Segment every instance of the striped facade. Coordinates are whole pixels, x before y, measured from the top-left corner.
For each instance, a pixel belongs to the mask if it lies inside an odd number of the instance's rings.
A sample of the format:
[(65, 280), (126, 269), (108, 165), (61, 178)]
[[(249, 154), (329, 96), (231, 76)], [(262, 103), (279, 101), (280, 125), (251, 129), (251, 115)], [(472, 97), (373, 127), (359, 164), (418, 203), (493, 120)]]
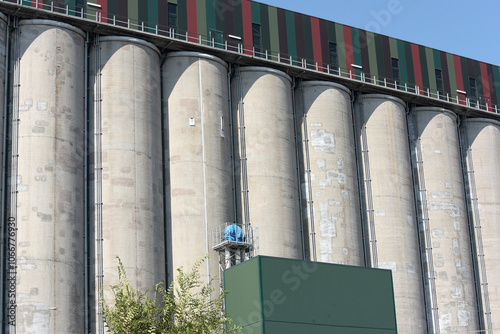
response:
[[(66, 10), (76, 16), (84, 12), (87, 18), (97, 14), (101, 22), (114, 22), (118, 25), (129, 25), (152, 32), (167, 35), (169, 28), (174, 28), (179, 35), (187, 34), (191, 39), (201, 37), (235, 44), (242, 43), (245, 47), (245, 53), (250, 54), (254, 45), (253, 23), (260, 26), (260, 49), (272, 56), (284, 59), (304, 59), (312, 66), (316, 64), (325, 67), (329, 65), (338, 67), (342, 71), (363, 72), (369, 83), (375, 75), (378, 80), (397, 81), (401, 86), (419, 87), (420, 93), (428, 89), (457, 97), (460, 103), (465, 104), (465, 98), (476, 99), (491, 112), (491, 105), (497, 105), (500, 100), (500, 67), (479, 61), (341, 24), (248, 0), (111, 0), (42, 0), (23, 0), (23, 5), (29, 5), (40, 8), (55, 7), (58, 11)], [(169, 27), (168, 4), (175, 4), (177, 26)], [(337, 64), (330, 64), (331, 57), (330, 50), (331, 42), (336, 45)], [(398, 78), (394, 78), (392, 59), (397, 59)], [(436, 78), (436, 70), (440, 70), (442, 79)], [(91, 1), (99, 6), (89, 5)], [(234, 39), (229, 36), (235, 36), (242, 39)]]

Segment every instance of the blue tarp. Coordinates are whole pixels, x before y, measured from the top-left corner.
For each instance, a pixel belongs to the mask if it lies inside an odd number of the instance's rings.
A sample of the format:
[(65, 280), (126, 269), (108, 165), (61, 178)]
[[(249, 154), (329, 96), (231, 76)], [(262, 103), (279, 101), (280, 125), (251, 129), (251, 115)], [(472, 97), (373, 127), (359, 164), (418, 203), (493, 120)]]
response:
[(229, 241), (232, 241), (245, 242), (246, 239), (245, 234), (240, 226), (234, 224), (230, 224), (232, 225), (227, 226), (224, 231), (224, 238)]

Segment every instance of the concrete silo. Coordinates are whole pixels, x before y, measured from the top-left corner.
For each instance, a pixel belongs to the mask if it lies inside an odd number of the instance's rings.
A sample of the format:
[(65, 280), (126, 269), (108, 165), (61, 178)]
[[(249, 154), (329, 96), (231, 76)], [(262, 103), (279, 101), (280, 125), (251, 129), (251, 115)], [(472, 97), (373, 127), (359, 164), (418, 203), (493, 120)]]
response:
[(500, 232), (500, 209), (499, 205), (500, 191), (500, 173), (498, 167), (500, 163), (500, 122), (494, 120), (482, 118), (475, 119), (468, 119), (462, 124), (465, 142), (466, 164), (466, 171), (469, 192), (468, 196), (471, 212), (472, 224), (474, 228), (476, 252), (478, 265), (478, 271), (481, 288), (482, 310), (485, 329), (490, 331), (500, 328), (500, 246), (498, 239)]
[[(91, 254), (95, 263), (95, 303), (102, 287), (105, 300), (109, 302), (114, 298), (109, 285), (117, 283), (118, 276), (116, 255), (120, 257), (126, 271), (128, 280), (134, 288), (153, 291), (155, 284), (165, 279), (163, 196), (160, 63), (159, 50), (151, 44), (141, 40), (125, 37), (96, 37), (90, 57), (93, 90), (91, 132), (94, 136), (92, 147), (93, 165), (91, 169), (93, 217), (93, 238), (95, 243)], [(98, 332), (103, 331), (100, 309), (96, 305)]]
[(478, 329), (474, 280), (469, 230), (465, 202), (462, 168), (457, 129), (457, 116), (448, 110), (430, 107), (413, 108), (409, 118), (409, 125), (411, 140), (411, 147), (414, 152), (416, 170), (415, 176), (418, 181), (421, 195), (419, 199), (421, 213), (429, 225), (422, 228), (429, 230), (430, 238), (425, 240), (426, 258), (433, 260), (427, 262), (429, 272), (433, 274), (434, 284), (430, 284), (428, 293), (432, 296), (432, 308), (437, 308), (437, 314), (432, 315), (434, 329), (441, 332), (474, 331)]
[(231, 81), (232, 109), (235, 132), (235, 151), (237, 183), (236, 188), (239, 221), (251, 224), (254, 228), (258, 228), (259, 242), (258, 240), (259, 254), (289, 258), (303, 258), (303, 253), (298, 194), (296, 147), (294, 129), (291, 78), (283, 72), (263, 67), (242, 67), (236, 69)]
[(377, 268), (391, 269), (393, 273), (396, 311), (398, 322), (398, 333), (427, 333), (419, 246), (409, 148), (405, 104), (400, 99), (384, 95), (368, 94), (358, 96), (355, 105), (355, 118), (357, 137), (360, 142), (358, 152), (362, 164), (361, 170), (362, 195), (364, 218), (369, 237), (370, 266)]
[(364, 265), (364, 256), (361, 229), (361, 221), (359, 205), (359, 190), (358, 186), (350, 91), (345, 87), (335, 83), (315, 81), (301, 83), (296, 89), (296, 100), (298, 123), (300, 123), (300, 138), (302, 142), (301, 167), (303, 200), (305, 209), (303, 215), (308, 222), (310, 236), (311, 259), (323, 262), (329, 262), (352, 265)]
[(84, 332), (84, 288), (85, 284), (84, 277), (84, 149), (84, 74), (85, 35), (82, 31), (67, 24), (45, 20), (23, 20), (15, 31), (13, 46), (15, 63), (12, 81), (14, 92), (14, 102), (12, 119), (12, 156), (11, 177), (10, 217), (17, 219), (17, 266), (17, 333), (49, 332), (54, 333)]
[(167, 243), (169, 258), (169, 280), (175, 277), (177, 267), (191, 268), (193, 264), (208, 253), (210, 257), (200, 270), (202, 276), (220, 277), (218, 256), (211, 248), (210, 233), (217, 227), (225, 223), (234, 221), (234, 198), (232, 188), (233, 178), (231, 152), (232, 147), (229, 106), (228, 65), (216, 56), (193, 52), (173, 52), (168, 54), (162, 67), (163, 91), (164, 138), (166, 162), (166, 185), (168, 238)]

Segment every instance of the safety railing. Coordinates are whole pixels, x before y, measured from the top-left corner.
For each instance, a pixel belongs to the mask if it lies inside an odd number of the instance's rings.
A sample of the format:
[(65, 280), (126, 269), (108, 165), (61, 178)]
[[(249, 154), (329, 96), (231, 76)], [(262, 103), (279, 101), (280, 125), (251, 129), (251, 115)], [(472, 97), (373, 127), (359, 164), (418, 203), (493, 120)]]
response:
[(461, 93), (450, 94), (409, 83), (404, 83), (380, 76), (370, 75), (358, 69), (349, 69), (318, 62), (308, 59), (263, 49), (243, 44), (232, 38), (222, 39), (151, 23), (110, 14), (101, 10), (98, 5), (77, 6), (67, 5), (61, 6), (54, 2), (46, 3), (41, 0), (0, 0), (0, 2), (6, 2), (75, 17), (100, 23), (166, 37), (186, 42), (237, 53), (285, 65), (311, 70), (336, 77), (358, 81), (368, 84), (408, 93), (493, 113), (499, 113), (499, 105), (492, 104), (490, 98), (485, 96), (471, 97)]

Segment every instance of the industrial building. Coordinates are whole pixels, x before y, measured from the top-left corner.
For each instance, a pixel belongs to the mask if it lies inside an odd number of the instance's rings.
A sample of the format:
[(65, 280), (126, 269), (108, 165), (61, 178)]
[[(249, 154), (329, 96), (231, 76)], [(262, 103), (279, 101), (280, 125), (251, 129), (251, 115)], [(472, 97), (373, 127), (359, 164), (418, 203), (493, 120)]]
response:
[[(221, 270), (252, 254), (392, 270), (397, 326), (399, 334), (476, 333), (500, 334), (500, 169), (500, 67), (427, 47), (248, 0), (56, 0), (0, 0), (0, 92), (2, 170), (0, 178), (2, 192), (0, 296), (3, 333), (105, 333), (99, 299), (101, 289), (106, 300), (112, 300), (111, 284), (117, 283), (117, 254), (122, 260), (132, 285), (145, 291), (161, 281), (171, 281), (180, 265), (187, 268), (206, 254), (211, 255), (202, 272), (203, 278), (222, 277)], [(239, 225), (249, 238), (235, 244), (222, 242), (226, 225)]]

